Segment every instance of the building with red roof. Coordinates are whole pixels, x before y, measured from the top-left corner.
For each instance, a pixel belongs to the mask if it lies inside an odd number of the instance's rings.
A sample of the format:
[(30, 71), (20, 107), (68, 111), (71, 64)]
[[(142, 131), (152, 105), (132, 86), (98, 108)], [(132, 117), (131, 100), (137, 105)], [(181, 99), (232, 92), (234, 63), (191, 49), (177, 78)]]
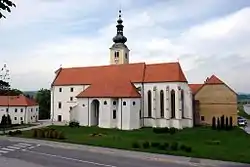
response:
[(226, 84), (216, 76), (212, 74), (212, 76), (207, 78), (204, 82), (203, 84), (191, 84), (189, 85), (191, 89), (193, 94), (194, 110), (194, 117), (193, 115), (195, 125), (210, 125), (212, 124), (212, 120), (215, 119), (217, 124), (217, 119), (220, 119), (223, 115), (226, 121), (227, 117), (228, 121), (229, 122), (231, 118), (232, 120), (233, 125), (237, 125), (237, 95), (234, 90), (233, 90)]
[(192, 99), (192, 95), (185, 76), (179, 62), (174, 62), (154, 64), (138, 63), (129, 63), (130, 51), (126, 45), (127, 38), (123, 34), (122, 18), (119, 16), (117, 27), (117, 33), (113, 40), (114, 44), (110, 47), (110, 65), (100, 66), (61, 68), (56, 71), (56, 75), (51, 86), (51, 121), (68, 122), (74, 120), (85, 126), (97, 126), (105, 128), (115, 128), (127, 130), (133, 129), (137, 129), (141, 127), (174, 127), (180, 129), (186, 127), (193, 127)]
[(3, 115), (5, 115), (9, 114), (11, 118), (12, 122), (12, 124), (20, 124), (25, 123), (25, 124), (37, 122), (38, 118), (39, 108), (38, 102), (37, 104), (35, 100), (25, 97), (27, 96), (21, 95), (17, 96), (0, 96), (0, 117), (2, 118)]

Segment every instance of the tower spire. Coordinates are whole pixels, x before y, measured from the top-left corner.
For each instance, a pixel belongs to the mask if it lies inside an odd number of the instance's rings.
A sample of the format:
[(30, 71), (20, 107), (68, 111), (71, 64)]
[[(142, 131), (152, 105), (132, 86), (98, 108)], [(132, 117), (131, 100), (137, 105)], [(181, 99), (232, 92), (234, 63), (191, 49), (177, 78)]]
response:
[(124, 26), (122, 25), (123, 21), (121, 17), (121, 10), (119, 10), (119, 13), (117, 22), (118, 24), (116, 25), (117, 29), (117, 33), (115, 37), (113, 38), (113, 42), (116, 43), (124, 43), (122, 44), (126, 43), (127, 39), (123, 34), (123, 30)]

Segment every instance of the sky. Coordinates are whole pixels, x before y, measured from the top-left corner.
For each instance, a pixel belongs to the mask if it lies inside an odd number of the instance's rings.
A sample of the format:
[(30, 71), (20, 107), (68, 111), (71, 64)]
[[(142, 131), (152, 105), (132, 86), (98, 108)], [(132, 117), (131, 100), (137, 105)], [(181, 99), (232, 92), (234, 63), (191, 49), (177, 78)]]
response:
[(7, 63), (7, 68), (10, 72), (10, 82), (12, 87), (25, 91), (31, 91), (43, 88), (49, 88), (55, 76), (55, 72), (60, 66), (65, 67), (105, 65), (109, 64), (109, 49), (113, 43), (112, 39), (116, 34), (116, 21), (118, 17), (118, 10), (122, 8), (122, 17), (124, 21), (124, 34), (128, 39), (126, 44), (130, 50), (130, 63), (138, 62), (155, 63), (179, 61), (187, 78), (189, 83), (203, 83), (206, 78), (214, 74), (237, 92), (250, 93), (250, 0), (244, 0), (231, 1), (225, 0), (112, 0), (14, 0), (17, 6), (10, 14), (5, 13), (8, 19), (0, 19), (0, 67)]

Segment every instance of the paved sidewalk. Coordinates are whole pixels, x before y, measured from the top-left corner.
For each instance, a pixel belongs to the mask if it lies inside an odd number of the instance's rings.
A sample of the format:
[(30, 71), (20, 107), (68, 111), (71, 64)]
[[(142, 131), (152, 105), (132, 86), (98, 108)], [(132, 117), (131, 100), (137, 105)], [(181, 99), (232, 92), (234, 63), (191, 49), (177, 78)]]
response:
[(249, 164), (245, 164), (232, 162), (205, 159), (177, 156), (167, 155), (161, 154), (157, 154), (142, 152), (132, 151), (117, 149), (98, 147), (83, 145), (64, 143), (60, 142), (56, 142), (41, 140), (22, 138), (10, 137), (2, 136), (1, 135), (0, 140), (2, 139), (11, 141), (26, 142), (32, 143), (49, 146), (57, 148), (57, 147), (67, 149), (69, 149), (87, 151), (96, 152), (106, 154), (114, 154), (118, 156), (137, 158), (149, 159), (159, 161), (169, 162), (183, 164), (189, 164), (193, 166), (197, 166), (202, 167), (202, 166), (213, 167), (245, 167), (250, 166)]

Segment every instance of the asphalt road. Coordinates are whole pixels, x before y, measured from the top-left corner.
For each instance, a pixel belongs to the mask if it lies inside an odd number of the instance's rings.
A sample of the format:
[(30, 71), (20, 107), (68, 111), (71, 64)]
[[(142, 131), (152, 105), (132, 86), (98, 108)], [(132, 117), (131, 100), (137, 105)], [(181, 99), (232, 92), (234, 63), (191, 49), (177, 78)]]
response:
[(187, 167), (190, 165), (180, 164), (175, 164), (168, 162), (161, 162), (150, 160), (124, 157), (112, 154), (107, 154), (95, 152), (58, 148), (36, 144), (20, 142), (14, 142), (6, 140), (0, 140), (0, 167), (62, 167)]

